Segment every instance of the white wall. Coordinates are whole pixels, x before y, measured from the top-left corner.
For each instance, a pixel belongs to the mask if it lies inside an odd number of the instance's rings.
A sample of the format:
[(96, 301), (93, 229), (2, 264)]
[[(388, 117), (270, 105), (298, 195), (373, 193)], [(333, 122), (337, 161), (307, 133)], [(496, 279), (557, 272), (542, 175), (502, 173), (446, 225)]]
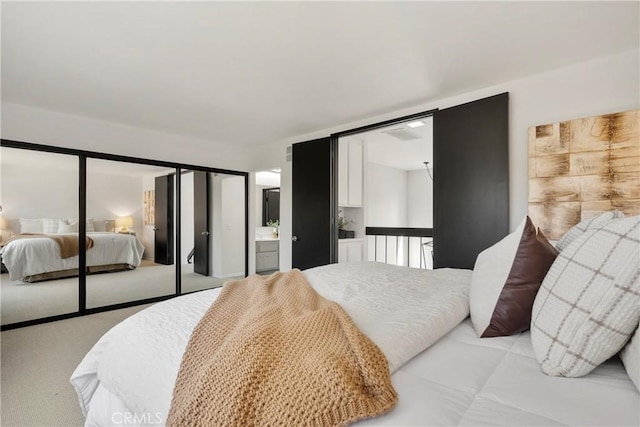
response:
[(407, 171), (407, 227), (428, 228), (432, 228), (433, 224), (433, 181), (429, 176), (426, 169), (420, 170)]
[(142, 230), (143, 198), (143, 192), (142, 177), (112, 175), (90, 172), (90, 164), (88, 164), (87, 175), (87, 217), (95, 219), (115, 219), (120, 216), (133, 216), (133, 222), (132, 230), (138, 232)]
[(366, 169), (367, 181), (367, 189), (365, 205), (365, 226), (382, 227), (405, 227), (407, 223), (407, 174), (405, 170), (394, 168), (387, 166), (369, 162)]
[[(36, 156), (48, 162), (50, 167), (30, 164), (31, 163), (13, 164), (3, 163), (1, 169), (1, 204), (3, 209), (2, 216), (7, 220), (15, 220), (19, 218), (71, 218), (78, 217), (78, 162), (76, 158), (48, 153), (36, 153)], [(2, 153), (10, 149), (2, 148)]]
[(212, 254), (213, 260), (213, 276), (225, 278), (244, 274), (245, 227), (244, 184), (244, 177), (217, 175), (212, 178), (212, 193), (213, 207), (212, 211), (213, 231), (213, 250)]
[(244, 181), (244, 177), (228, 177), (222, 181), (222, 221), (223, 227), (222, 231), (223, 249), (223, 274), (227, 276), (235, 276), (244, 274), (245, 228)]
[(236, 170), (249, 170), (251, 151), (232, 145), (180, 135), (170, 134), (53, 111), (2, 101), (1, 132), (2, 138), (34, 143), (149, 159)]
[(428, 100), (413, 107), (340, 125), (334, 127), (272, 143), (254, 152), (251, 170), (261, 170), (280, 167), (282, 171), (281, 196), (281, 224), (280, 266), (283, 271), (291, 267), (291, 163), (285, 161), (285, 148), (294, 143), (327, 136), (333, 133), (436, 108), (445, 108), (504, 92), (510, 92), (509, 124), (510, 198), (510, 226), (512, 231), (527, 213), (528, 184), (527, 129), (535, 125), (620, 111), (640, 109), (640, 50), (633, 50), (616, 55), (574, 65), (439, 100)]
[[(33, 164), (26, 162), (20, 165), (2, 164), (2, 195), (3, 217), (7, 219), (30, 218), (78, 218), (78, 177), (77, 158), (47, 153), (29, 153), (36, 157), (49, 159), (49, 167), (42, 164)], [(87, 217), (96, 220), (115, 219), (119, 216), (132, 216), (134, 220), (133, 231), (142, 231), (142, 205), (143, 183), (141, 177), (93, 173), (89, 161), (87, 173)]]

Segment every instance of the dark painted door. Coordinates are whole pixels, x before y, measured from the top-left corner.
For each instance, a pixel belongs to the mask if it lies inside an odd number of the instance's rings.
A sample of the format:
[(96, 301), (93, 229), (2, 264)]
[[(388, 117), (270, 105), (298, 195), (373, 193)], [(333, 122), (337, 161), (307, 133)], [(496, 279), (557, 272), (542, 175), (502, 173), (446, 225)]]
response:
[(335, 234), (334, 219), (336, 215), (335, 208), (335, 194), (332, 190), (334, 186), (335, 164), (334, 160), (335, 144), (329, 137), (295, 144), (292, 147), (293, 160), (292, 173), (292, 264), (294, 268), (305, 269), (335, 262), (337, 242)]
[(154, 261), (159, 264), (172, 265), (174, 262), (174, 239), (173, 224), (174, 220), (173, 216), (174, 208), (174, 175), (155, 177), (155, 225), (154, 229), (155, 233), (154, 257)]
[(478, 254), (504, 237), (509, 232), (508, 213), (509, 190), (508, 185), (509, 172), (508, 145), (508, 92), (499, 95), (438, 111), (434, 114), (433, 130), (434, 146), (434, 267), (473, 268)]
[(194, 171), (193, 182), (194, 180), (194, 272), (199, 274), (208, 276), (210, 272), (211, 259), (210, 252), (210, 224), (209, 220), (210, 216), (210, 180), (208, 172)]
[(270, 188), (266, 189), (263, 189), (263, 212), (262, 214), (263, 226), (266, 226), (268, 221), (274, 221), (279, 220), (280, 200), (280, 192), (279, 188)]

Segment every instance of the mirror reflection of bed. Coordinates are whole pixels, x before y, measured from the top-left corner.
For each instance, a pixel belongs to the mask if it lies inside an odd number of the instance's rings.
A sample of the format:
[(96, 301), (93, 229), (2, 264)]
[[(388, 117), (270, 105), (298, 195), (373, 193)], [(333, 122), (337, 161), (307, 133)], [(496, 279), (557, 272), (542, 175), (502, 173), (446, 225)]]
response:
[[(79, 280), (77, 276), (78, 254), (62, 259), (62, 247), (57, 247), (66, 235), (73, 237), (77, 246), (79, 207), (79, 160), (78, 156), (2, 147), (2, 209), (0, 213), (2, 229), (2, 256), (12, 274), (3, 269), (0, 278), (1, 324), (5, 325), (79, 311)], [(175, 294), (176, 264), (171, 257), (177, 252), (175, 239), (176, 191), (165, 193), (167, 200), (156, 200), (155, 190), (158, 180), (175, 185), (175, 169), (157, 166), (88, 158), (86, 164), (87, 173), (86, 228), (90, 248), (86, 252), (88, 274), (86, 278), (86, 308), (89, 309)], [(211, 173), (212, 233), (222, 238), (211, 240), (213, 252), (221, 259), (211, 258), (212, 270), (209, 276), (194, 273), (193, 266), (186, 261), (186, 246), (193, 248), (193, 240), (182, 248), (182, 293), (220, 286), (228, 277), (244, 276), (244, 177), (230, 176), (215, 177)], [(191, 190), (191, 201), (183, 203), (182, 228), (193, 236), (193, 216), (186, 213), (194, 199)], [(168, 220), (164, 226), (154, 221), (163, 214)], [(228, 273), (223, 277), (215, 277), (220, 271)], [(34, 233), (38, 236), (21, 236), (27, 233)], [(17, 256), (22, 245), (22, 258)], [(60, 270), (73, 270), (61, 275)], [(37, 244), (43, 247), (36, 252)]]

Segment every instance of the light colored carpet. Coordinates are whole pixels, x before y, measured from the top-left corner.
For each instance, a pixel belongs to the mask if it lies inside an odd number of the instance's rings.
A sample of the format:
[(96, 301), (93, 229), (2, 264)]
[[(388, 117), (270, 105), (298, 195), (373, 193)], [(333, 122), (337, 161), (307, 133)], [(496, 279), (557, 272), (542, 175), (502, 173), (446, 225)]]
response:
[[(78, 311), (78, 278), (71, 278), (31, 283), (9, 280), (8, 274), (1, 274), (0, 279), (0, 318), (3, 325)], [(91, 308), (173, 294), (175, 290), (175, 267), (157, 264), (145, 260), (136, 270), (91, 275), (87, 276), (87, 308)], [(221, 286), (227, 280), (193, 273), (193, 264), (184, 264), (182, 268), (182, 292), (186, 293)]]
[(82, 426), (84, 421), (75, 391), (69, 381), (71, 374), (86, 353), (105, 332), (125, 318), (149, 305), (134, 307), (6, 331), (0, 333), (1, 369), (1, 386), (0, 397), (1, 407), (0, 422), (1, 426)]
[[(82, 426), (84, 421), (75, 391), (69, 381), (70, 376), (84, 356), (103, 334), (122, 320), (150, 305), (134, 307), (22, 328), (0, 332), (0, 426)], [(185, 273), (182, 285), (196, 291), (198, 286), (209, 288), (214, 281), (220, 285), (228, 279), (203, 278), (192, 273)]]

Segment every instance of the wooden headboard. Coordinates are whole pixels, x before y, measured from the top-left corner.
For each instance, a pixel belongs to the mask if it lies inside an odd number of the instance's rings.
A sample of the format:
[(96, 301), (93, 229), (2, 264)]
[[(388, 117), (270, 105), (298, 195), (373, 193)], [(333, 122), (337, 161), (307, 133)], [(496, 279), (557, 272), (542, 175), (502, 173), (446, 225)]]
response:
[(640, 110), (635, 110), (536, 126), (529, 128), (528, 146), (529, 160), (529, 214), (534, 224), (538, 226), (549, 239), (557, 240), (570, 228), (582, 220), (613, 209), (619, 209), (627, 215), (640, 215)]

